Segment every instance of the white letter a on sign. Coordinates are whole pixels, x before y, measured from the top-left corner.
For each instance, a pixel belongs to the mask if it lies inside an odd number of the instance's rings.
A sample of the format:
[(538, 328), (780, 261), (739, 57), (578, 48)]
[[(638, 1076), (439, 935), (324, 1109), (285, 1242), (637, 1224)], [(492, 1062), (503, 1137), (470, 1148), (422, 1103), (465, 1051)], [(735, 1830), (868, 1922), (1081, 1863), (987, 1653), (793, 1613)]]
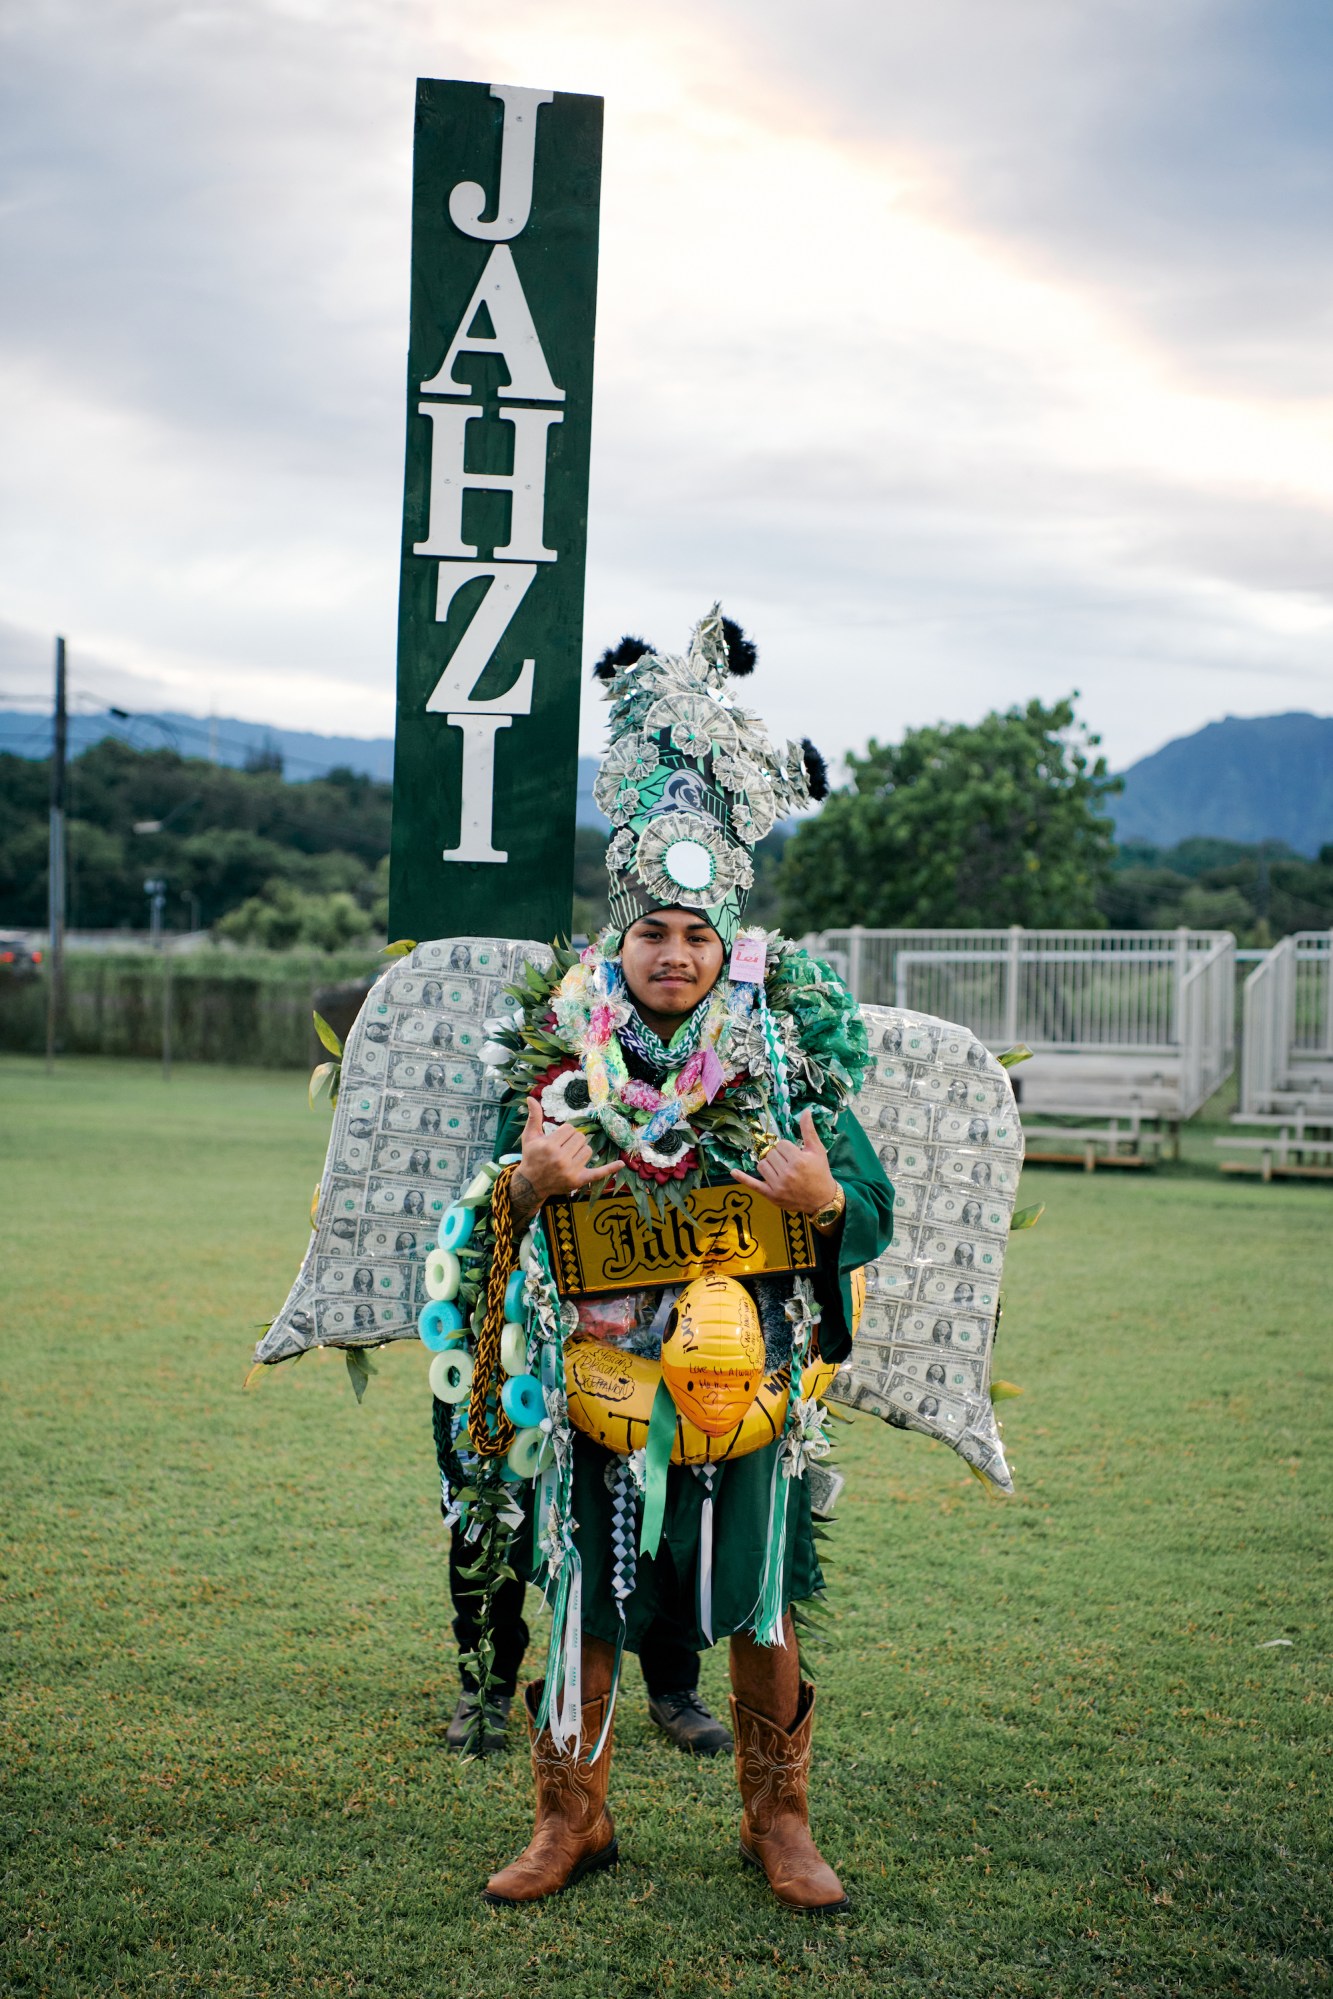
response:
[[(471, 385), (453, 380), (454, 365), (461, 355), (471, 353), (499, 356), (509, 370), (510, 384), (498, 390), (499, 399), (562, 403), (566, 392), (554, 385), (509, 246), (502, 243), (493, 248), (484, 271), (466, 307), (439, 371), (420, 385), (422, 393), (445, 396), (466, 396), (472, 392)], [(483, 305), (489, 315), (494, 334), (473, 334), (469, 331)]]

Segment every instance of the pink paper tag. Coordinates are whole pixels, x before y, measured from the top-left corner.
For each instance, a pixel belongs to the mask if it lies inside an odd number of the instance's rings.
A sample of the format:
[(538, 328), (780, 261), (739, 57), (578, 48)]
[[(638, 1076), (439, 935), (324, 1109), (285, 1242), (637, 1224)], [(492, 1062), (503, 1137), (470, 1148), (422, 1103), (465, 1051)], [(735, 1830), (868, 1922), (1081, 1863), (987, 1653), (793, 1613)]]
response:
[(766, 948), (762, 939), (739, 935), (733, 944), (729, 969), (729, 978), (734, 981), (757, 983), (763, 979), (766, 960)]

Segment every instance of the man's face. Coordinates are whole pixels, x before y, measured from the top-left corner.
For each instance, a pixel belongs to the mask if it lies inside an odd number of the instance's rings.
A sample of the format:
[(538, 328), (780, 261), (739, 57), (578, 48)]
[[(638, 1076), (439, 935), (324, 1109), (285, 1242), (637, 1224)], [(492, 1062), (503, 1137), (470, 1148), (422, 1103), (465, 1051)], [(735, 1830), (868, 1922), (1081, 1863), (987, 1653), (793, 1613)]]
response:
[(698, 913), (680, 909), (658, 911), (637, 920), (623, 936), (621, 954), (622, 969), (633, 999), (648, 1012), (668, 1017), (685, 1017), (711, 989), (722, 971), (724, 951), (720, 937)]

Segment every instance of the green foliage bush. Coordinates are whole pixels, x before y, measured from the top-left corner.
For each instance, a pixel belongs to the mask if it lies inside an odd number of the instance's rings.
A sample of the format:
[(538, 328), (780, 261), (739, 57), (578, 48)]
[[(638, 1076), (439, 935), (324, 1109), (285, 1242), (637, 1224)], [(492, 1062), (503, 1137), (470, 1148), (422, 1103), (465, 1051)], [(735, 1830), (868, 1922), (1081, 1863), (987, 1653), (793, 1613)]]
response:
[(329, 953), (366, 938), (371, 923), (366, 911), (351, 894), (341, 890), (328, 894), (310, 894), (279, 878), (266, 884), (263, 894), (248, 899), (221, 919), (215, 927), (218, 936), (277, 952), (305, 945)]

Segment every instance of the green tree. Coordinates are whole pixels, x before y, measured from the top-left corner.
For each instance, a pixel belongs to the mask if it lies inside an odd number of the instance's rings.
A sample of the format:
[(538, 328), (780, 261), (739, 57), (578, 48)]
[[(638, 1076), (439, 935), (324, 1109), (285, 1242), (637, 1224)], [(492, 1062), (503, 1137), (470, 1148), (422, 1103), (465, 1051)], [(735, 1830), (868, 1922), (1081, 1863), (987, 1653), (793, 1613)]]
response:
[(1116, 868), (1099, 895), (1100, 908), (1109, 926), (1116, 929), (1153, 929), (1174, 927), (1177, 922), (1181, 898), (1193, 884), (1183, 872), (1164, 865), (1139, 865)]
[(282, 879), (268, 882), (261, 896), (252, 897), (233, 910), (215, 926), (217, 934), (236, 942), (273, 950), (285, 950), (303, 946), (331, 952), (366, 939), (371, 927), (368, 913), (345, 891), (313, 895)]
[(609, 920), (608, 881), (605, 866), (605, 853), (609, 835), (597, 828), (577, 825), (575, 832), (572, 933), (591, 937), (596, 935)]
[(908, 731), (897, 746), (870, 741), (864, 756), (848, 756), (853, 782), (830, 796), (816, 817), (803, 822), (785, 845), (779, 880), (783, 926), (792, 932), (861, 923), (873, 927), (1101, 926), (1097, 897), (1112, 868), (1113, 826), (1100, 810), (1105, 796), (1119, 788), (1096, 749), (1099, 740), (1076, 719), (1073, 697), (1047, 706), (1038, 701), (986, 716), (979, 724), (939, 725)]
[(1177, 923), (1196, 930), (1229, 930), (1242, 936), (1246, 935), (1254, 921), (1253, 911), (1243, 892), (1236, 886), (1210, 887), (1195, 882), (1186, 889), (1174, 914)]

